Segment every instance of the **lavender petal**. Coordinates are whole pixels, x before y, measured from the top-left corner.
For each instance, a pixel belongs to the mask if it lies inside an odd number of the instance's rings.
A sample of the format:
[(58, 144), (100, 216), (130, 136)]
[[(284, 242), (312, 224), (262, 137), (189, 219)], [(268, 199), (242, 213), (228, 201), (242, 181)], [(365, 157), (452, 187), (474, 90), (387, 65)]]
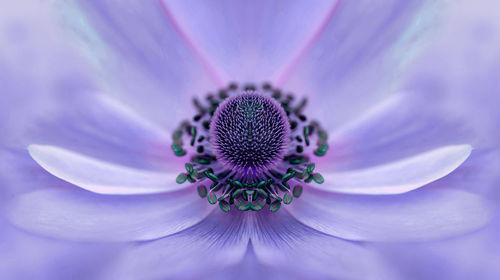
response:
[(158, 238), (173, 234), (189, 227), (201, 221), (213, 209), (193, 191), (188, 191), (157, 195), (120, 196), (100, 195), (81, 190), (45, 189), (18, 196), (8, 207), (10, 220), (17, 226), (26, 230), (47, 236), (78, 241), (108, 241), (117, 242), (126, 241), (149, 240)]
[(472, 148), (470, 145), (456, 145), (452, 146), (446, 146), (436, 149), (401, 160), (368, 168), (352, 170), (341, 172), (322, 173), (325, 180), (325, 184), (311, 184), (312, 187), (327, 191), (352, 194), (398, 194), (408, 192), (416, 189), (448, 175), (461, 165), (470, 155)]
[(426, 188), (399, 195), (376, 196), (332, 194), (321, 191), (310, 191), (306, 193), (289, 207), (291, 214), (301, 222), (317, 230), (339, 237), (351, 240), (392, 242), (405, 241), (424, 241), (440, 239), (461, 234), (475, 230), (485, 225), (491, 218), (492, 212), (489, 203), (477, 195), (463, 191), (448, 189), (438, 189)]

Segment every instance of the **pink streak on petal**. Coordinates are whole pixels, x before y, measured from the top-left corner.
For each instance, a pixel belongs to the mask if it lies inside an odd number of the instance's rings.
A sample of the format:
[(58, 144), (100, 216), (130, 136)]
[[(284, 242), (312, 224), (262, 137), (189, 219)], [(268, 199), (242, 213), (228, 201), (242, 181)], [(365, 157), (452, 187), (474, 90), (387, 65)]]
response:
[(292, 72), (300, 61), (315, 44), (319, 39), (333, 19), (339, 7), (343, 0), (339, 0), (335, 2), (323, 21), (319, 24), (316, 30), (308, 40), (306, 40), (306, 44), (296, 53), (290, 61), (282, 70), (278, 71), (278, 78), (276, 79), (276, 83), (278, 87), (282, 87), (291, 74)]
[(167, 4), (162, 0), (158, 0), (158, 4), (159, 3), (168, 21), (171, 23), (174, 30), (178, 33), (181, 38), (191, 50), (198, 58), (208, 71), (214, 81), (218, 86), (222, 87), (227, 84), (227, 79), (223, 79), (212, 63), (208, 60), (206, 55), (202, 53), (202, 51), (195, 46), (192, 41), (184, 31), (167, 6)]

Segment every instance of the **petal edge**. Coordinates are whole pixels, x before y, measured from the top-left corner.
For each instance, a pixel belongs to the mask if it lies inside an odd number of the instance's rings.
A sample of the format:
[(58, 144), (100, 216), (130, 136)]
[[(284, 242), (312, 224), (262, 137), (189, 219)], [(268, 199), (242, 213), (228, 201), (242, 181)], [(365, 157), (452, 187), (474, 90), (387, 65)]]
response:
[(53, 175), (59, 178), (89, 191), (102, 194), (119, 194), (123, 195), (159, 193), (173, 191), (184, 188), (185, 186), (175, 183), (175, 174), (156, 172), (136, 169), (105, 162), (74, 152), (56, 146), (32, 144), (28, 146), (28, 150), (31, 156), (40, 166)]
[(327, 183), (322, 185), (312, 185), (313, 187), (327, 191), (351, 194), (371, 194), (375, 195), (386, 194), (399, 194), (412, 191), (448, 175), (461, 165), (470, 155), (473, 147), (467, 144), (461, 145), (453, 145), (441, 147), (412, 157), (382, 165), (368, 168), (344, 172), (332, 173), (323, 174)]

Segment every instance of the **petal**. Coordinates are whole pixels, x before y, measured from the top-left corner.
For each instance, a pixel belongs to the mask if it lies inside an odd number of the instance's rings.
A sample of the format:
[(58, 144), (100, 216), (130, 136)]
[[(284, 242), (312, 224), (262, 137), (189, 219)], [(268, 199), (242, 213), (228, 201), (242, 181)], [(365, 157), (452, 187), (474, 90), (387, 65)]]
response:
[(288, 208), (294, 217), (303, 223), (322, 232), (350, 240), (379, 241), (424, 241), (449, 237), (478, 229), (487, 223), (491, 217), (491, 209), (486, 201), (476, 195), (462, 191), (447, 189), (431, 189), (427, 188), (400, 195), (378, 196), (344, 195), (329, 194), (321, 191), (311, 191), (307, 193)]
[(8, 208), (10, 220), (17, 226), (23, 229), (47, 236), (78, 241), (124, 241), (147, 240), (159, 238), (178, 232), (195, 224), (204, 218), (212, 208), (207, 202), (200, 199), (195, 192), (191, 190), (163, 195), (105, 196), (79, 190), (45, 189), (17, 197)]
[(28, 144), (34, 143), (55, 145), (82, 153), (93, 157), (134, 167), (162, 169), (173, 167), (179, 168), (180, 164), (169, 147), (171, 140), (170, 134), (165, 128), (144, 118), (132, 109), (121, 102), (109, 96), (92, 92), (81, 92), (81, 94), (64, 100), (65, 106), (61, 111), (55, 110), (39, 121), (27, 137)]
[(458, 145), (454, 146), (446, 146), (431, 151), (398, 161), (382, 165), (364, 169), (343, 172), (329, 173), (323, 175), (327, 184), (320, 185), (312, 184), (313, 187), (324, 190), (343, 193), (358, 194), (397, 194), (407, 192), (418, 188), (446, 176), (462, 164), (470, 155), (472, 148), (470, 145)]
[(385, 95), (390, 87), (394, 85), (395, 77), (422, 46), (421, 39), (435, 18), (436, 9), (441, 6), (435, 1), (399, 1), (395, 0), (381, 1), (364, 0), (355, 2), (343, 1), (315, 44), (289, 63), (278, 83), (301, 94), (309, 94), (313, 96), (310, 103), (315, 110), (310, 112), (316, 117), (322, 119), (330, 118), (329, 126), (333, 127), (342, 123), (360, 113)]
[(64, 23), (75, 36), (78, 44), (96, 68), (96, 75), (105, 86), (116, 90), (110, 93), (126, 104), (133, 104), (134, 108), (148, 119), (156, 121), (169, 129), (173, 129), (181, 118), (186, 117), (187, 103), (192, 95), (225, 85), (211, 65), (201, 56), (195, 46), (185, 36), (177, 23), (166, 15), (160, 1), (137, 2), (130, 0), (117, 2), (112, 0), (93, 0), (91, 1), (62, 1), (57, 7), (64, 18)]
[[(279, 270), (274, 267), (269, 266), (261, 263), (255, 254), (254, 249), (251, 243), (250, 243), (243, 258), (239, 262), (232, 265), (228, 267), (224, 267), (223, 273), (214, 273), (208, 276), (204, 276), (204, 279), (217, 280), (233, 280), (236, 275), (245, 275), (245, 279), (297, 279), (297, 275), (292, 271), (283, 270)], [(262, 277), (265, 275), (265, 278)]]
[[(437, 242), (411, 243), (382, 243), (376, 244), (378, 252), (382, 252), (387, 260), (396, 267), (402, 279), (411, 279), (413, 275), (418, 275), (422, 279), (465, 279), (470, 278), (495, 280), (500, 274), (500, 267), (497, 265), (500, 260), (500, 243), (498, 237), (500, 230), (498, 218), (485, 228), (476, 232), (457, 238), (452, 238)], [(433, 270), (428, 268), (433, 266)]]
[(47, 116), (49, 111), (55, 107), (60, 101), (59, 91), (64, 91), (64, 96), (70, 96), (77, 88), (88, 87), (88, 70), (82, 58), (67, 41), (67, 36), (53, 20), (53, 13), (47, 3), (28, 0), (2, 6), (0, 18), (0, 44), (2, 49), (0, 53), (0, 89), (2, 101), (0, 105), (0, 126), (2, 130), (1, 145), (24, 146), (21, 142), (27, 128), (32, 128), (34, 123), (42, 116)]
[(215, 4), (206, 2), (194, 1), (163, 1), (173, 18), (179, 22), (187, 36), (211, 58), (213, 62), (221, 68), (226, 76), (233, 80), (245, 82), (258, 82), (272, 79), (289, 60), (315, 37), (318, 32), (332, 16), (339, 1), (333, 0), (308, 2), (296, 1), (284, 4), (277, 1), (267, 1), (263, 0), (251, 1), (237, 0), (239, 1), (220, 1)]
[(390, 270), (373, 251), (358, 244), (323, 234), (302, 224), (288, 214), (285, 209), (276, 213), (257, 213), (254, 218), (255, 225), (252, 237), (252, 244), (259, 262), (268, 266), (273, 270), (279, 269), (301, 279), (389, 279)]
[[(425, 50), (416, 57), (409, 66), (409, 69), (400, 76), (406, 88), (437, 89), (447, 99), (442, 102), (443, 109), (448, 109), (448, 115), (465, 115), (467, 122), (471, 124), (475, 134), (481, 143), (493, 146), (500, 142), (500, 135), (497, 128), (500, 116), (496, 106), (499, 98), (498, 90), (500, 86), (500, 55), (498, 51), (500, 47), (500, 22), (495, 12), (499, 6), (498, 2), (490, 0), (485, 1), (463, 2), (458, 2), (451, 5), (445, 5), (445, 11), (440, 19), (440, 24), (433, 28), (431, 40), (427, 41)], [(480, 147), (475, 143), (474, 147)]]
[(52, 175), (92, 192), (104, 194), (148, 194), (173, 191), (186, 187), (185, 185), (177, 184), (175, 181), (177, 175), (172, 173), (162, 173), (136, 169), (105, 162), (54, 146), (40, 145), (30, 145), (28, 148), (30, 154), (35, 161)]
[(198, 224), (175, 235), (158, 240), (133, 246), (112, 266), (109, 273), (105, 279), (205, 279), (210, 276), (224, 274), (226, 267), (241, 261), (248, 247), (248, 236), (245, 225), (244, 213), (226, 213), (216, 210), (205, 219)]
[(107, 263), (111, 262), (119, 252), (122, 244), (111, 243), (105, 244), (97, 244), (74, 242), (67, 242), (62, 240), (47, 238), (29, 233), (24, 232), (16, 228), (0, 217), (0, 245), (2, 249), (0, 252), (0, 279), (12, 279), (25, 280), (32, 279), (43, 280), (66, 279), (83, 279), (95, 275), (107, 267)]
[[(329, 152), (325, 158), (318, 161), (322, 163), (323, 170), (358, 169), (383, 164), (408, 157), (447, 145), (470, 143), (472, 134), (462, 120), (444, 110), (437, 97), (433, 96), (433, 92), (400, 92), (378, 104), (365, 113), (330, 133)], [(428, 100), (435, 101), (430, 104)]]

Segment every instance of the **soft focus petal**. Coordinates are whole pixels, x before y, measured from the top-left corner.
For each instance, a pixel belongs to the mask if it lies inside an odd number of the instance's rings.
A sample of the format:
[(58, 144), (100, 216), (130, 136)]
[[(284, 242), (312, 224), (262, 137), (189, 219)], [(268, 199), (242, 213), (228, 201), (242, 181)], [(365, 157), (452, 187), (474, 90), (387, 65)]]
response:
[(39, 1), (27, 0), (22, 0), (3, 4), (0, 13), (0, 127), (2, 128), (1, 145), (19, 145), (23, 138), (23, 134), (27, 128), (31, 128), (38, 119), (49, 114), (62, 103), (61, 97), (73, 96), (75, 92), (87, 87), (89, 82), (88, 69), (84, 59), (77, 54), (52, 18), (50, 9), (46, 4)]
[(390, 279), (390, 268), (386, 267), (374, 252), (364, 246), (323, 234), (302, 224), (292, 217), (285, 211), (281, 210), (276, 213), (258, 213), (254, 218), (252, 244), (259, 262), (268, 266), (275, 270), (279, 269), (287, 272), (300, 279)]
[(23, 136), (26, 128), (31, 128), (35, 122), (59, 105), (61, 96), (57, 96), (56, 89), (70, 85), (75, 87), (66, 87), (64, 95), (69, 96), (78, 88), (84, 85), (87, 79), (85, 65), (59, 31), (59, 27), (54, 25), (46, 2), (21, 0), (13, 2), (2, 2), (0, 10), (0, 125), (1, 130), (0, 143), (0, 213), (0, 279), (11, 279), (22, 280), (37, 279), (41, 280), (88, 279), (95, 278), (99, 272), (116, 255), (118, 244), (87, 244), (68, 242), (40, 236), (17, 229), (5, 219), (7, 201), (13, 198), (11, 190), (18, 192), (29, 187), (27, 175), (15, 184), (11, 183), (8, 176), (22, 176), (20, 170), (13, 167), (13, 162), (3, 157), (3, 147), (22, 147), (23, 153), (27, 155)]
[(497, 221), (490, 224), (485, 228), (479, 231), (456, 238), (452, 238), (437, 242), (411, 243), (383, 243), (375, 244), (378, 251), (399, 270), (400, 275), (399, 279), (407, 279), (417, 275), (419, 279), (426, 279), (443, 278), (444, 275), (447, 279), (467, 280), (472, 278), (486, 280), (496, 280), (500, 274), (500, 268), (498, 264), (500, 261), (500, 241), (498, 237), (499, 229), (499, 222), (497, 217)]
[(398, 74), (411, 59), (422, 44), (425, 32), (430, 30), (429, 23), (433, 22), (440, 1), (420, 1), (416, 0), (404, 1), (393, 0), (379, 1), (365, 0), (361, 1), (342, 1), (336, 13), (315, 44), (289, 64), (288, 68), (279, 79), (280, 83), (285, 88), (310, 97), (310, 114), (321, 120), (329, 120), (327, 127), (333, 128), (355, 117), (392, 91)]
[(39, 145), (30, 145), (28, 149), (32, 158), (46, 170), (57, 177), (92, 192), (104, 194), (147, 194), (178, 190), (186, 186), (174, 182), (177, 174), (171, 173), (165, 173), (134, 169), (129, 167), (121, 166), (98, 160), (64, 149), (55, 146)]
[(131, 105), (148, 119), (154, 120), (168, 129), (173, 129), (191, 107), (186, 105), (191, 96), (222, 85), (211, 65), (207, 65), (194, 46), (184, 35), (178, 24), (167, 17), (159, 1), (133, 1), (94, 0), (90, 1), (62, 1), (56, 7), (62, 15), (69, 32), (73, 33), (77, 39), (77, 43), (96, 67), (102, 86), (114, 88), (111, 94), (124, 103)]
[(108, 195), (104, 196), (81, 190), (46, 189), (19, 196), (13, 201), (9, 211), (9, 216), (12, 222), (18, 227), (41, 234), (58, 238), (82, 241), (90, 240), (121, 241), (150, 240), (176, 233), (201, 221), (213, 208), (193, 191), (178, 192), (160, 195), (112, 196)]
[(401, 271), (401, 279), (415, 278), (424, 279), (454, 279), (458, 280), (475, 279), (498, 280), (500, 273), (500, 241), (499, 236), (500, 230), (498, 202), (500, 198), (500, 190), (498, 186), (500, 171), (500, 161), (498, 157), (498, 144), (500, 144), (498, 98), (500, 94), (500, 23), (497, 11), (500, 7), (500, 2), (492, 0), (480, 1), (462, 1), (450, 2), (446, 13), (441, 17), (444, 24), (436, 32), (423, 54), (415, 59), (411, 66), (412, 70), (406, 79), (408, 84), (418, 87), (435, 87), (445, 94), (446, 99), (442, 104), (441, 110), (448, 110), (449, 115), (465, 115), (474, 129), (474, 135), (480, 136), (479, 141), (473, 142), (475, 148), (470, 158), (458, 170), (446, 178), (447, 183), (453, 177), (454, 184), (463, 185), (472, 192), (480, 192), (496, 206), (496, 219), (482, 230), (459, 237), (437, 242), (409, 244), (380, 244), (389, 260)]
[(129, 107), (115, 99), (105, 95), (91, 92), (81, 92), (81, 96), (65, 99), (67, 106), (58, 111), (46, 115), (26, 137), (29, 142), (25, 145), (34, 143), (55, 145), (100, 159), (125, 165), (143, 168), (153, 168), (161, 170), (171, 167), (180, 168), (179, 162), (170, 149), (171, 137), (167, 130), (146, 119)]
[(274, 79), (277, 73), (295, 56), (317, 36), (333, 16), (340, 1), (336, 0), (324, 0), (311, 2), (303, 1), (286, 2), (259, 0), (255, 1), (231, 0), (220, 1), (216, 3), (195, 1), (162, 1), (165, 5), (169, 15), (181, 25), (190, 39), (206, 53), (217, 66), (221, 68), (229, 79), (241, 82), (260, 82)]
[(204, 279), (211, 280), (234, 280), (236, 274), (240, 277), (237, 278), (244, 280), (259, 279), (298, 279), (296, 272), (288, 269), (282, 270), (277, 269), (274, 267), (263, 264), (257, 257), (252, 244), (249, 244), (244, 257), (238, 262), (228, 267), (224, 267), (223, 273), (213, 273), (210, 275), (204, 277)]
[(66, 241), (54, 238), (50, 238), (22, 230), (16, 227), (8, 221), (6, 216), (9, 202), (17, 194), (24, 191), (42, 188), (46, 181), (65, 183), (46, 172), (38, 173), (41, 169), (29, 156), (25, 149), (23, 152), (27, 166), (20, 164), (21, 159), (4, 157), (4, 151), (0, 150), (0, 274), (0, 279), (6, 279), (27, 280), (31, 279), (50, 280), (58, 280), (73, 279), (78, 280), (95, 279), (103, 268), (107, 267), (108, 263), (114, 259), (123, 246), (117, 243), (107, 244), (96, 244)]
[[(245, 254), (248, 244), (248, 233), (245, 226), (246, 220), (243, 212), (224, 213), (217, 210), (201, 222), (193, 227), (174, 235), (147, 243), (137, 244), (119, 259), (115, 265), (111, 267), (109, 274), (106, 279), (204, 279), (211, 276), (224, 274), (226, 266), (239, 263)], [(241, 278), (233, 275), (232, 279)]]
[[(329, 153), (323, 159), (319, 159), (324, 170), (347, 169), (359, 169), (395, 161), (447, 145), (471, 143), (471, 134), (468, 126), (459, 118), (455, 115), (449, 114), (442, 109), (438, 94), (434, 92), (423, 93), (419, 92), (412, 93), (402, 92), (387, 99), (373, 107), (365, 113), (330, 133)], [(429, 99), (433, 99), (433, 103), (429, 103)]]
[(290, 205), (289, 209), (293, 216), (303, 223), (313, 228), (326, 233), (343, 238), (353, 240), (394, 242), (399, 241), (423, 241), (448, 237), (477, 229), (487, 223), (491, 217), (490, 207), (487, 202), (476, 195), (462, 191), (447, 189), (431, 189), (427, 188), (400, 195), (372, 196), (331, 194), (320, 191), (310, 191)]
[(324, 190), (343, 193), (358, 194), (397, 194), (407, 192), (418, 188), (443, 177), (449, 174), (463, 163), (470, 155), (472, 148), (470, 145), (458, 145), (454, 146), (446, 146), (431, 151), (398, 161), (369, 168), (344, 172), (336, 172), (323, 174), (326, 184), (312, 184), (311, 186)]
[[(497, 102), (500, 92), (500, 21), (496, 12), (500, 7), (500, 2), (493, 0), (479, 0), (474, 2), (466, 1), (450, 2), (440, 14), (440, 23), (432, 33), (423, 52), (416, 57), (400, 79), (404, 81), (404, 87), (423, 89), (437, 89), (444, 97), (440, 107), (450, 115), (465, 115), (467, 122), (471, 123), (476, 136), (481, 135), (481, 145), (486, 143), (490, 146), (496, 146), (500, 141), (498, 130), (499, 112)], [(475, 147), (479, 147), (475, 142)]]
[(28, 280), (32, 279), (43, 280), (56, 280), (73, 279), (78, 280), (95, 279), (106, 265), (113, 260), (120, 251), (121, 244), (95, 244), (71, 242), (53, 239), (50, 239), (24, 232), (2, 221), (1, 226), (0, 245), (2, 249), (0, 253), (0, 278), (5, 279)]

